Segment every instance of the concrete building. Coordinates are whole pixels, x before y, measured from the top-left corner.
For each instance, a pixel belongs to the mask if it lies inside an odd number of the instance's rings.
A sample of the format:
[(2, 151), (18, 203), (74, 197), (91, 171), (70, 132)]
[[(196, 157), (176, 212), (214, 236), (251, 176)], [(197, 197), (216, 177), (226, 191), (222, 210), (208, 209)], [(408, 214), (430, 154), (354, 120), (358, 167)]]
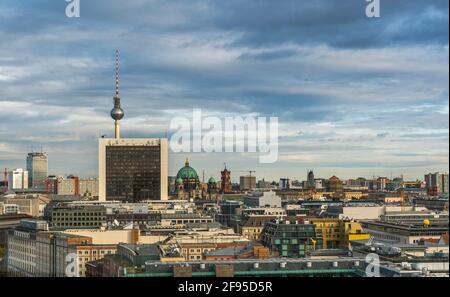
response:
[(237, 247), (248, 246), (249, 240), (241, 235), (237, 234), (222, 234), (218, 229), (212, 237), (210, 232), (199, 232), (191, 234), (177, 234), (171, 238), (167, 244), (176, 244), (179, 248), (185, 260), (200, 260), (204, 259), (206, 254), (217, 249), (229, 247)]
[(79, 181), (79, 187), (78, 191), (79, 195), (89, 197), (98, 197), (99, 195), (99, 180), (96, 178), (80, 178)]
[(249, 195), (244, 197), (244, 205), (247, 207), (281, 207), (281, 197), (277, 196), (275, 192), (269, 191), (271, 192), (256, 192), (252, 193)]
[(8, 172), (8, 190), (12, 191), (17, 190), (24, 190), (28, 189), (28, 171), (24, 171), (23, 169), (19, 168)]
[(99, 139), (99, 201), (116, 200), (134, 202), (145, 200), (168, 200), (168, 144), (167, 139), (120, 139)]
[(56, 229), (93, 228), (98, 228), (106, 226), (106, 207), (99, 205), (71, 205), (69, 206), (59, 206), (53, 208), (51, 215), (51, 227)]
[(46, 153), (38, 152), (33, 152), (28, 154), (26, 162), (27, 163), (28, 179), (29, 177), (28, 185), (29, 189), (34, 190), (40, 191), (44, 191), (46, 187), (46, 183), (45, 182), (48, 175), (48, 158)]
[(425, 179), (426, 185), (427, 190), (430, 195), (434, 196), (442, 194), (448, 194), (449, 192), (449, 177), (448, 173), (443, 173), (438, 172), (434, 173), (430, 173), (425, 175)]
[(124, 269), (119, 276), (122, 277), (195, 277), (251, 277), (312, 276), (358, 276), (365, 275), (366, 263), (364, 258), (352, 258), (348, 257), (339, 259), (298, 259), (288, 258), (253, 259), (217, 260), (185, 261), (183, 264), (176, 261), (147, 261), (145, 267), (145, 271), (137, 271), (134, 269)]
[(372, 221), (361, 221), (361, 224), (364, 230), (376, 239), (387, 242), (397, 243), (416, 244), (425, 239), (431, 239), (438, 240), (448, 231), (449, 225), (448, 217), (433, 219), (409, 219), (401, 218), (384, 220)]
[(240, 176), (240, 184), (239, 184), (241, 192), (242, 191), (247, 191), (252, 190), (256, 188), (256, 178), (257, 177), (248, 175), (249, 176)]
[(7, 215), (20, 214), (20, 209), (19, 205), (15, 204), (6, 204), (2, 202), (0, 202), (0, 215)]
[(41, 211), (45, 205), (46, 202), (38, 196), (24, 197), (18, 196), (16, 197), (10, 198), (6, 198), (5, 200), (6, 204), (15, 205), (17, 205), (19, 214), (20, 213), (29, 215), (33, 217), (40, 217), (42, 213), (42, 211)]
[(8, 231), (7, 246), (7, 265), (8, 273), (14, 276), (35, 276), (37, 272), (37, 261), (36, 238), (39, 231), (48, 231), (48, 225), (46, 221), (30, 219), (22, 219), (20, 223), (19, 227)]

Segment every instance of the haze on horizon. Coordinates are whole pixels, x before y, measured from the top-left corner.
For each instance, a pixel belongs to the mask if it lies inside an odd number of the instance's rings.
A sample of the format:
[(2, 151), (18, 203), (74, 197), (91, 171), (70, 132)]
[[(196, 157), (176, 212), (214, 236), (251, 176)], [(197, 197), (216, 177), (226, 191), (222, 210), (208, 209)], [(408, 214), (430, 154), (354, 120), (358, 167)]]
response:
[(119, 47), (121, 59), (120, 92), (125, 118), (121, 121), (122, 137), (164, 137), (172, 118), (180, 115), (190, 117), (194, 108), (201, 108), (205, 115), (227, 116), (240, 115), (278, 116), (280, 124), (279, 162), (272, 164), (258, 164), (258, 154), (169, 154), (169, 175), (175, 175), (187, 156), (199, 175), (219, 177), (225, 162), (234, 173), (233, 179), (249, 170), (256, 170), (257, 179), (277, 180), (282, 177), (305, 180), (307, 169), (314, 169), (316, 176), (326, 178), (336, 174), (339, 178), (403, 175), (409, 179), (423, 178), (424, 172), (449, 171), (449, 84), (448, 0), (405, 0), (391, 1), (381, 0), (381, 19), (367, 19), (364, 13), (367, 2), (360, 0), (311, 1), (229, 0), (191, 1), (161, 0), (124, 2), (117, 0), (81, 1), (81, 18), (75, 19), (65, 17), (65, 1), (24, 1), (3, 0), (0, 6), (0, 168), (25, 167), (26, 153), (41, 147), (49, 154), (49, 170), (51, 174), (97, 175), (98, 138), (102, 133), (112, 137), (114, 125), (109, 115), (114, 91), (114, 50)]

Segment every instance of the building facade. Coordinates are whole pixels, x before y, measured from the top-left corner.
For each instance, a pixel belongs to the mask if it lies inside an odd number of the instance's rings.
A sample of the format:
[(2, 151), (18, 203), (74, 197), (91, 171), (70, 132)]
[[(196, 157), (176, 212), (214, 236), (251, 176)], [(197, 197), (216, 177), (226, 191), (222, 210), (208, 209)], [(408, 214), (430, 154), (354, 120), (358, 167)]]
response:
[(56, 228), (66, 229), (68, 228), (72, 229), (83, 228), (99, 228), (106, 225), (106, 208), (101, 205), (82, 205), (78, 206), (66, 206), (54, 207), (51, 214), (51, 227)]
[(145, 200), (168, 200), (168, 144), (167, 139), (99, 139), (99, 201), (116, 200), (134, 202)]
[(44, 191), (46, 187), (46, 181), (48, 174), (48, 158), (46, 153), (38, 152), (33, 152), (28, 154), (26, 162), (27, 162), (28, 179), (29, 179), (28, 183), (28, 187), (33, 190)]
[(19, 168), (8, 172), (8, 190), (14, 191), (15, 190), (24, 190), (28, 189), (28, 171), (24, 171), (23, 169)]
[(425, 179), (427, 190), (430, 195), (434, 196), (442, 194), (448, 194), (449, 192), (449, 177), (448, 173), (443, 173), (437, 172), (435, 173), (430, 173), (425, 175)]
[(316, 232), (314, 224), (293, 222), (289, 221), (284, 221), (282, 222), (267, 222), (262, 233), (261, 238), (262, 243), (273, 252), (278, 253), (281, 257), (298, 258), (302, 258), (306, 256), (307, 252), (322, 248), (323, 244), (322, 239)]
[(256, 188), (256, 178), (257, 177), (248, 175), (249, 176), (240, 176), (240, 189), (241, 191), (245, 191), (252, 190)]

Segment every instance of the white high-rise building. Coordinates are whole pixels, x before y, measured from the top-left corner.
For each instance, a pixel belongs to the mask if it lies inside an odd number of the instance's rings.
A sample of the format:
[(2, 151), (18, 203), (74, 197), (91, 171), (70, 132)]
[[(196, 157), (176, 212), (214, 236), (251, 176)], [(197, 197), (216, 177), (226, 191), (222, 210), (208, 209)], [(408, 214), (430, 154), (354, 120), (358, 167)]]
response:
[(18, 168), (8, 172), (8, 190), (13, 190), (11, 191), (18, 190), (23, 190), (28, 189), (28, 171), (26, 171), (20, 168)]

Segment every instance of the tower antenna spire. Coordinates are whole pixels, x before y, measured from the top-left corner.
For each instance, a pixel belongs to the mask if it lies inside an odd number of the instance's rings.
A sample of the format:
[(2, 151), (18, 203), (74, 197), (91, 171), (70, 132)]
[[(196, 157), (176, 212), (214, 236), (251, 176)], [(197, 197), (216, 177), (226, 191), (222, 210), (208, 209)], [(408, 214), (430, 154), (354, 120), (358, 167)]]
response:
[(111, 117), (114, 119), (115, 123), (115, 138), (118, 139), (120, 138), (120, 127), (119, 122), (124, 116), (124, 112), (121, 107), (120, 103), (119, 90), (119, 51), (120, 50), (116, 49), (115, 73), (115, 95), (113, 98), (114, 103), (114, 107), (111, 111)]
[(120, 96), (119, 95), (119, 51), (120, 50), (116, 49), (116, 69), (115, 67), (116, 71), (116, 97)]

